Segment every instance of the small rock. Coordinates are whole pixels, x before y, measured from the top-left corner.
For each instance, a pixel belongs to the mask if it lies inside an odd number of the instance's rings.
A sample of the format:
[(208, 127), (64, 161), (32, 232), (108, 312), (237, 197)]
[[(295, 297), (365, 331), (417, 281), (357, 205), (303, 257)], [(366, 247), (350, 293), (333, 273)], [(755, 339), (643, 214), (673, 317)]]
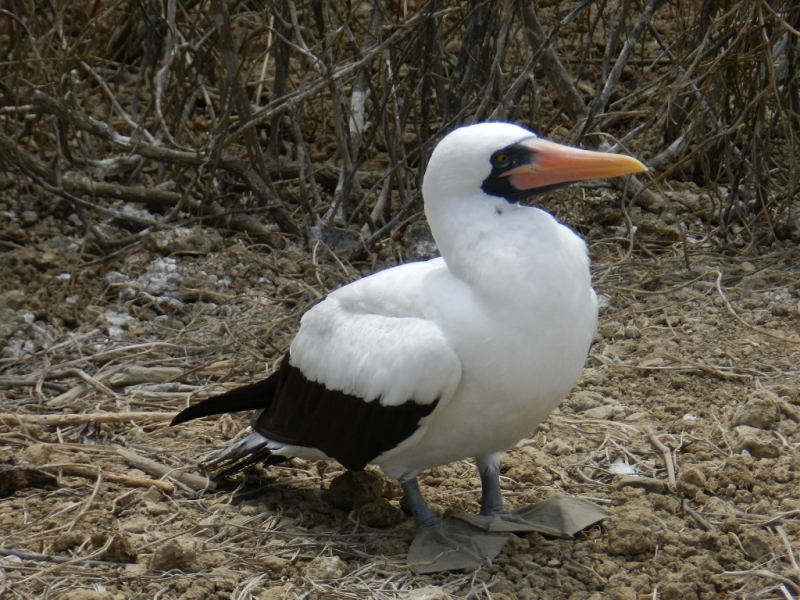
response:
[(426, 586), (412, 591), (405, 597), (409, 600), (449, 600), (450, 596), (441, 588), (434, 586)]
[(74, 590), (69, 590), (62, 593), (57, 596), (57, 600), (113, 600), (113, 595), (109, 592), (104, 590), (90, 589), (72, 589)]
[(639, 329), (634, 325), (629, 325), (623, 328), (623, 332), (625, 339), (638, 339), (641, 337), (641, 333)]
[(313, 581), (331, 581), (341, 578), (348, 570), (346, 564), (337, 556), (329, 557), (321, 556), (314, 559), (303, 570), (304, 576)]
[(147, 501), (145, 504), (145, 508), (146, 512), (152, 516), (157, 516), (165, 514), (172, 512), (172, 509), (166, 504), (162, 502), (151, 502)]
[(573, 447), (565, 441), (557, 438), (546, 443), (542, 448), (543, 452), (553, 456), (561, 456), (567, 454), (573, 453), (574, 451)]
[(608, 553), (613, 556), (630, 555), (635, 555), (653, 552), (655, 545), (653, 532), (647, 527), (641, 524), (620, 519), (611, 519), (603, 525), (608, 535)]
[(642, 411), (636, 412), (630, 414), (625, 417), (625, 422), (634, 422), (644, 420), (642, 419), (647, 419), (651, 418), (650, 413)]
[(659, 597), (663, 600), (696, 600), (698, 598), (694, 584), (683, 582), (671, 581), (663, 584), (663, 587), (661, 587)]
[(530, 549), (530, 542), (523, 537), (515, 536), (510, 537), (502, 550), (503, 554), (510, 556), (523, 553), (528, 553)]
[(152, 251), (165, 255), (177, 253), (185, 253), (205, 255), (221, 245), (221, 237), (216, 231), (207, 228), (203, 230), (197, 230), (181, 227), (173, 229), (154, 232), (145, 238), (144, 245)]
[(162, 502), (163, 497), (160, 491), (154, 486), (150, 486), (146, 492), (141, 495), (141, 499), (146, 502), (157, 503)]
[(399, 555), (406, 556), (409, 549), (409, 543), (399, 539), (387, 538), (375, 538), (368, 542), (366, 546), (368, 552), (373, 555), (382, 556), (394, 556)]
[(53, 451), (53, 446), (48, 444), (34, 444), (27, 447), (23, 452), (26, 459), (33, 465), (42, 465), (52, 461), (50, 461)]
[(780, 418), (780, 411), (778, 403), (772, 394), (765, 391), (758, 391), (750, 395), (747, 401), (736, 409), (733, 419), (733, 426), (746, 426), (764, 430), (771, 430)]
[(638, 600), (638, 595), (634, 588), (630, 587), (614, 587), (606, 590), (603, 597), (609, 600)]
[(659, 494), (663, 494), (666, 488), (664, 482), (654, 478), (639, 476), (619, 476), (615, 481), (615, 488), (620, 489), (627, 487), (639, 488), (643, 489), (648, 493)]
[(0, 295), (0, 307), (12, 309), (16, 310), (28, 307), (29, 297), (21, 291), (17, 290), (11, 290)]
[(695, 498), (698, 494), (702, 492), (706, 485), (706, 476), (700, 469), (695, 466), (691, 465), (680, 470), (677, 477), (677, 486), (679, 491), (685, 496), (689, 498)]
[(754, 461), (752, 457), (739, 454), (729, 457), (725, 462), (722, 473), (726, 483), (732, 484), (737, 491), (741, 491), (752, 490), (755, 484), (755, 477), (753, 473), (753, 467)]
[[(116, 563), (120, 563), (133, 564), (137, 562), (138, 556), (135, 550), (132, 549), (127, 536), (120, 532), (114, 535), (112, 540), (104, 551), (98, 558), (99, 560)], [(108, 541), (108, 534), (104, 533), (96, 533), (91, 536), (92, 546), (97, 549), (102, 548)]]
[(642, 368), (647, 368), (660, 367), (665, 365), (665, 360), (661, 357), (652, 357), (647, 359), (640, 361), (638, 366)]
[(32, 225), (36, 225), (39, 221), (39, 215), (36, 214), (36, 211), (30, 210), (24, 210), (20, 216), (22, 219), (22, 224), (29, 228)]
[(263, 559), (263, 565), (268, 572), (279, 575), (292, 565), (289, 560), (270, 555)]
[(284, 585), (268, 589), (261, 592), (258, 597), (258, 600), (283, 600), (289, 596), (289, 590), (292, 584), (284, 584)]
[(734, 447), (737, 452), (745, 450), (750, 453), (753, 457), (760, 458), (775, 458), (779, 456), (781, 451), (781, 447), (779, 443), (772, 434), (766, 431), (752, 427), (741, 425), (733, 429), (731, 438), (734, 443)]
[(333, 480), (327, 490), (323, 491), (322, 496), (323, 500), (336, 507), (347, 510), (352, 510), (381, 498), (383, 487), (383, 480), (379, 473), (371, 470), (347, 471)]
[(680, 315), (662, 315), (656, 318), (656, 322), (659, 324), (665, 325), (669, 327), (676, 327), (683, 322), (683, 317)]
[(563, 407), (570, 409), (577, 413), (583, 412), (587, 410), (601, 406), (604, 404), (604, 398), (601, 393), (586, 390), (582, 390), (573, 393), (568, 399), (563, 402)]
[(404, 520), (405, 516), (403, 512), (384, 498), (380, 497), (373, 501), (363, 505), (354, 511), (359, 521), (363, 524), (369, 527), (386, 528), (396, 525)]
[(82, 545), (85, 540), (84, 534), (73, 531), (71, 532), (63, 533), (58, 536), (53, 543), (51, 548), (53, 552), (60, 553), (71, 548)]
[(772, 552), (768, 537), (760, 531), (748, 531), (740, 537), (742, 547), (747, 557), (752, 560), (757, 561), (771, 556)]
[(193, 538), (186, 539), (176, 539), (170, 540), (158, 547), (148, 562), (148, 571), (168, 571), (173, 569), (177, 569), (187, 573), (198, 572), (202, 570), (198, 560), (198, 556), (202, 549), (202, 544), (197, 540)]
[(589, 409), (583, 412), (583, 416), (589, 419), (598, 420), (609, 420), (616, 414), (622, 411), (621, 407), (609, 405), (604, 405), (595, 408)]
[(151, 519), (142, 515), (135, 515), (120, 522), (120, 530), (130, 533), (144, 533), (151, 524)]

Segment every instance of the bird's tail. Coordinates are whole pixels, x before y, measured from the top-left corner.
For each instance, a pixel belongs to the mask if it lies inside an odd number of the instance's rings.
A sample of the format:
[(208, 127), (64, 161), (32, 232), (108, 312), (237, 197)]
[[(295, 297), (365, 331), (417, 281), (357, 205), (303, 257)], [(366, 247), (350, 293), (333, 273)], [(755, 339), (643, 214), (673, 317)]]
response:
[(274, 454), (270, 445), (274, 443), (257, 432), (252, 433), (227, 447), (210, 459), (201, 463), (202, 467), (212, 479), (225, 478), (236, 473), (253, 464), (272, 465), (286, 461), (287, 457)]
[[(253, 410), (262, 410), (269, 407), (272, 402), (278, 383), (278, 372), (264, 380), (241, 387), (207, 399), (197, 404), (188, 407), (175, 416), (171, 422), (172, 426), (203, 417), (221, 414)], [(252, 464), (275, 464), (285, 461), (287, 457), (275, 455), (270, 447), (271, 441), (257, 433), (253, 433), (227, 447), (209, 460), (200, 464), (211, 478), (223, 478), (233, 474)]]
[(271, 403), (278, 384), (278, 371), (267, 379), (226, 392), (220, 395), (209, 398), (186, 408), (173, 418), (170, 425), (174, 426), (198, 418), (214, 415), (267, 408)]

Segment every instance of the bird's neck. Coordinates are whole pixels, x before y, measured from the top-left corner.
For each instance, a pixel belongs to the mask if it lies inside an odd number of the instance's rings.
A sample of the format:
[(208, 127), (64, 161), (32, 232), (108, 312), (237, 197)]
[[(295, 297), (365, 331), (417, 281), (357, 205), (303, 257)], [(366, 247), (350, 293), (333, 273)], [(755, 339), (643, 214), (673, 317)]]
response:
[(574, 286), (589, 288), (590, 282), (586, 246), (580, 238), (545, 212), (539, 209), (510, 204), (501, 199), (493, 199), (485, 197), (467, 198), (461, 196), (457, 209), (438, 206), (426, 211), (431, 228), (441, 254), (453, 274), (469, 283), (473, 287), (491, 295), (494, 290), (516, 290), (522, 293), (532, 286), (538, 289), (544, 280), (557, 287), (563, 283), (572, 290)]
[(519, 207), (508, 203), (500, 198), (494, 199), (481, 195), (475, 197), (461, 196), (450, 206), (442, 202), (437, 203), (434, 207), (426, 207), (426, 215), (439, 251), (453, 274), (471, 283), (473, 278), (478, 275), (482, 265), (490, 261), (490, 255), (499, 252), (518, 252), (522, 249), (507, 237), (521, 235)]

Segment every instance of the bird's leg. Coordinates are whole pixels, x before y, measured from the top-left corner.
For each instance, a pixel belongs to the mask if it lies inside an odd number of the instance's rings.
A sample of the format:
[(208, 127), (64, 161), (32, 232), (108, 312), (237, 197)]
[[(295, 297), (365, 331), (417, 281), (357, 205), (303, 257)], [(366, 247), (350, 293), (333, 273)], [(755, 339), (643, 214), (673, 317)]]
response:
[(417, 573), (429, 573), (487, 566), (499, 554), (509, 535), (490, 533), (474, 527), (459, 519), (447, 519), (441, 520), (434, 515), (423, 498), (416, 477), (400, 483), (403, 490), (415, 521), (417, 531), (408, 553), (408, 560), (413, 571)]
[(432, 513), (420, 491), (417, 479), (415, 477), (400, 483), (415, 521), (415, 525), (419, 529), (436, 527), (440, 524), (440, 520)]
[(480, 514), (485, 516), (503, 514), (507, 512), (504, 507), (499, 475), (500, 469), (499, 453), (494, 453), (486, 456), (476, 457), (476, 464), (480, 474), (482, 489), (482, 498)]
[(581, 530), (610, 516), (609, 512), (586, 500), (561, 494), (529, 506), (509, 511), (504, 508), (501, 491), (499, 475), (499, 453), (476, 457), (476, 463), (481, 476), (482, 488), (482, 499), (480, 515), (460, 514), (456, 517), (488, 532), (513, 532), (517, 533), (534, 531), (564, 538), (571, 537)]

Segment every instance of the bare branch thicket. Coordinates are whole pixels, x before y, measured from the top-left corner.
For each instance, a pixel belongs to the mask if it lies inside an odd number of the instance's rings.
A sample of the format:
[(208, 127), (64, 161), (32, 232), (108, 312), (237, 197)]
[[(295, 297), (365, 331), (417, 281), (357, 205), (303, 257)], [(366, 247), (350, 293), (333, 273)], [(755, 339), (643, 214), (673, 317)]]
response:
[[(14, 11), (0, 9), (0, 163), (24, 185), (56, 194), (78, 213), (101, 254), (136, 242), (150, 231), (203, 219), (281, 244), (281, 231), (352, 251), (363, 250), (402, 225), (419, 206), (419, 181), (427, 154), (443, 133), (462, 123), (488, 119), (517, 120), (553, 137), (608, 148), (606, 137), (649, 159), (659, 186), (686, 179), (707, 188), (718, 205), (708, 219), (728, 242), (744, 237), (755, 241), (800, 237), (797, 210), (800, 127), (800, 8), (789, 0), (685, 3), (588, 0), (535, 7), (529, 2), (480, 0), (391, 3), (269, 1), (261, 4), (167, 0), (161, 4), (121, 0), (110, 5), (39, 4), (29, 0), (17, 0)], [(96, 223), (122, 221), (121, 203), (145, 204), (153, 216), (132, 224), (116, 239)], [(649, 205), (641, 182), (632, 188)]]

